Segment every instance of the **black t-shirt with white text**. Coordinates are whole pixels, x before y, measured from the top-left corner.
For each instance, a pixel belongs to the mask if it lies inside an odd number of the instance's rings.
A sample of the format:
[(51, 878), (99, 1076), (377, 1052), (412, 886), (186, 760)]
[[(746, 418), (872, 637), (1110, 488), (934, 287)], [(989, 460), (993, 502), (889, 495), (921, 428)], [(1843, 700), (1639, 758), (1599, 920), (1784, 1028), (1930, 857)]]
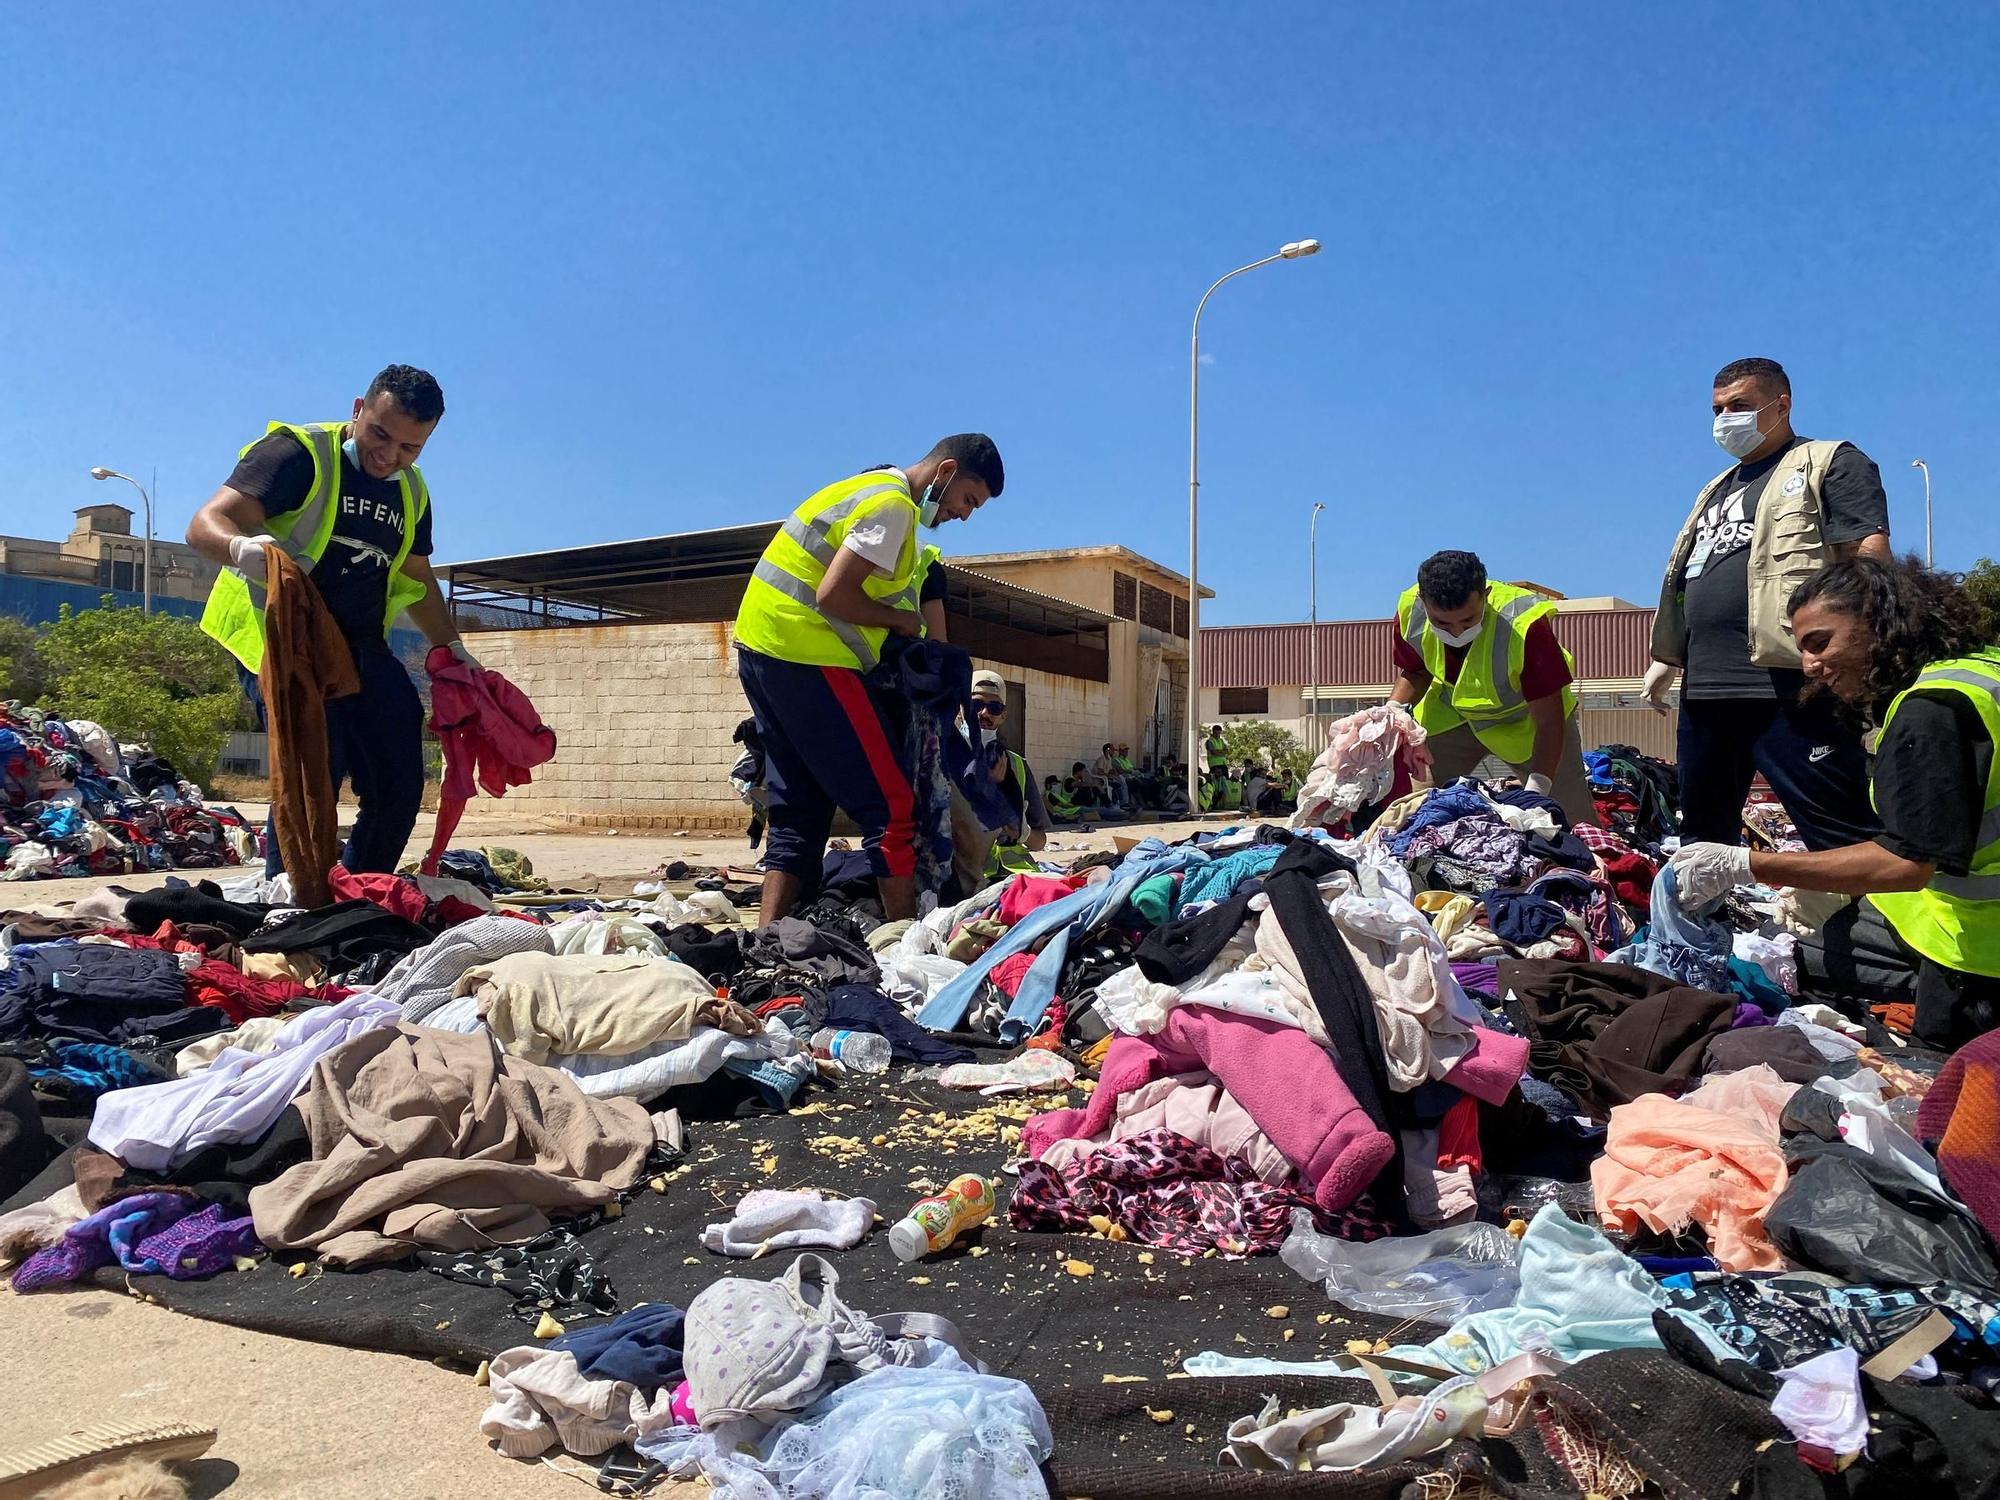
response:
[[(1695, 539), (1682, 574), (1688, 635), (1683, 697), (1694, 700), (1742, 698), (1794, 699), (1804, 680), (1796, 670), (1762, 668), (1750, 662), (1748, 631), (1749, 569), (1750, 549), (1758, 508), (1770, 475), (1789, 448), (1753, 464), (1742, 464), (1718, 486), (1697, 521)], [(1854, 542), (1888, 529), (1887, 502), (1876, 464), (1851, 444), (1841, 444), (1830, 461), (1821, 484), (1824, 537), (1829, 546)]]
[[(340, 495), (328, 548), (309, 574), (351, 648), (385, 645), (384, 621), (390, 572), (403, 541), (405, 517), (401, 481), (374, 479), (342, 454), (340, 458)], [(280, 515), (302, 506), (311, 487), (315, 467), (310, 453), (290, 432), (272, 432), (245, 452), (227, 482), (229, 486), (260, 501), (267, 515)], [(429, 557), (433, 546), (428, 506), (419, 518), (409, 555)]]

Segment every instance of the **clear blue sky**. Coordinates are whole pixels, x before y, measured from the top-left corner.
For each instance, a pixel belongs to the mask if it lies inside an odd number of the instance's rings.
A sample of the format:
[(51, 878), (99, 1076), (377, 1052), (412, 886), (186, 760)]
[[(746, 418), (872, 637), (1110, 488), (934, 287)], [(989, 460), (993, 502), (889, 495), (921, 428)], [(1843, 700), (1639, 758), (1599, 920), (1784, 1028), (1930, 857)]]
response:
[(911, 461), (945, 431), (990, 430), (1010, 471), (1004, 500), (942, 538), (956, 552), (1119, 542), (1184, 569), (1188, 318), (1209, 281), (1299, 235), (1327, 250), (1232, 282), (1205, 317), (1203, 573), (1212, 623), (1304, 617), (1308, 509), (1322, 499), (1321, 615), (1380, 615), (1430, 549), (1473, 547), (1497, 574), (1646, 602), (1695, 487), (1726, 462), (1708, 437), (1707, 378), (1728, 358), (1771, 354), (1792, 370), (1801, 431), (1856, 441), (1882, 465), (1899, 543), (1921, 544), (1920, 455), (1934, 466), (1941, 563), (1999, 553), (2000, 174), (1994, 172), (2000, 23), (1991, 5), (1436, 6), (1108, 4), (445, 4), (12, 6), (0, 26), (0, 530), (59, 535), (73, 506), (113, 496), (84, 477), (92, 463), (160, 473), (160, 533), (175, 536), (266, 420), (338, 418), (378, 365), (408, 360), (439, 375), (450, 409), (428, 453), (440, 562), (776, 517), (820, 484), (876, 461)]

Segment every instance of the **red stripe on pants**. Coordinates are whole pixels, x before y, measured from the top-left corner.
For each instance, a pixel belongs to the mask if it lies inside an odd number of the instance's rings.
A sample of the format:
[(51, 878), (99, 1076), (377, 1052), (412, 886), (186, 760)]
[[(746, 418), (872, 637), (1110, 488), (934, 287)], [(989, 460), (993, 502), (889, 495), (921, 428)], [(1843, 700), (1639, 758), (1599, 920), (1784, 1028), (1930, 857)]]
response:
[(914, 798), (910, 784), (884, 734), (881, 720), (858, 672), (846, 668), (824, 667), (822, 671), (834, 698), (844, 710), (889, 810), (879, 847), (890, 877), (910, 877), (915, 871), (914, 826)]

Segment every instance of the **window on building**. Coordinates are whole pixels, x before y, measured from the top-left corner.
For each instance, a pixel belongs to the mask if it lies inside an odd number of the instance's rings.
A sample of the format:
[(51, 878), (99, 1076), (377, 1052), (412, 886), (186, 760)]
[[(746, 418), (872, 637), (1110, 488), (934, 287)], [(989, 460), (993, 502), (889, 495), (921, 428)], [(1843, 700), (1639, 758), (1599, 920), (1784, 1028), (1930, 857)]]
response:
[(1173, 626), (1172, 595), (1150, 584), (1141, 583), (1140, 587), (1139, 604), (1139, 620), (1145, 626), (1171, 633)]
[(114, 560), (111, 565), (111, 587), (115, 590), (130, 592), (135, 590), (134, 565), (128, 560)]
[[(1320, 695), (1317, 700), (1317, 712), (1321, 717), (1331, 720), (1345, 717), (1381, 702), (1380, 697), (1362, 697), (1335, 695)], [(1310, 718), (1315, 712), (1315, 695), (1307, 691), (1301, 695), (1301, 714)]]
[(1190, 625), (1190, 610), (1189, 601), (1186, 597), (1175, 595), (1173, 599), (1173, 619), (1172, 634), (1185, 639), (1189, 635)]
[(1269, 709), (1269, 687), (1249, 687), (1245, 688), (1223, 688), (1219, 690), (1219, 712), (1224, 716), (1268, 715)]
[(1134, 620), (1138, 619), (1138, 583), (1134, 577), (1122, 572), (1113, 572), (1113, 612), (1119, 619)]

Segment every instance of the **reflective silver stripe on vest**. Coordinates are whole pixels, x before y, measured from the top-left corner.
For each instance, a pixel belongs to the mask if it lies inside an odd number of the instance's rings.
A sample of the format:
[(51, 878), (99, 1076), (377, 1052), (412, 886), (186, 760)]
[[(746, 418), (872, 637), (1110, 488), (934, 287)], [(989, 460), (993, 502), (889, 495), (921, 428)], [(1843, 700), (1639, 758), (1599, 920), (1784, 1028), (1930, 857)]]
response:
[(886, 493), (904, 493), (904, 486), (893, 483), (883, 483), (864, 488), (819, 512), (810, 522), (801, 522), (795, 513), (783, 523), (782, 532), (824, 567), (830, 567), (835, 559), (838, 549), (829, 536), (832, 526), (852, 513), (865, 502)]
[(826, 614), (819, 605), (813, 587), (766, 559), (760, 560), (753, 571), (753, 577), (771, 587), (809, 611), (824, 623), (835, 636), (856, 658), (862, 670), (871, 670), (878, 662), (878, 655), (854, 625)]
[(1929, 882), (1928, 889), (1944, 895), (1964, 900), (1985, 901), (2000, 901), (2000, 875), (1971, 875), (1961, 876), (1937, 875)]
[(1428, 624), (1428, 619), (1419, 597), (1411, 601), (1411, 619), (1404, 631), (1403, 639), (1421, 658), (1422, 654), (1422, 637)]
[[(1995, 677), (1960, 668), (1930, 668), (1921, 672), (1909, 691), (1949, 682), (1973, 688), (2000, 704), (2000, 681)], [(1985, 811), (1976, 834), (1975, 857), (2000, 838), (2000, 805)], [(1964, 894), (1969, 899), (1996, 899), (1992, 892), (1978, 894), (1948, 891), (1949, 884), (1996, 880), (2000, 877), (1961, 877), (1941, 876), (1931, 881), (1931, 887), (1952, 894)]]
[(279, 538), (280, 545), (303, 571), (310, 572), (315, 560), (306, 555), (326, 509), (334, 503), (340, 489), (338, 471), (340, 452), (336, 437), (337, 429), (315, 425), (305, 428), (315, 459), (315, 486), (306, 503), (294, 516), (284, 536)]
[(1924, 670), (1912, 685), (1912, 691), (1929, 685), (1948, 681), (1970, 686), (1982, 691), (1990, 698), (2000, 701), (2000, 683), (1993, 677), (1962, 669), (1944, 668)]
[(1468, 721), (1490, 726), (1512, 721), (1526, 714), (1526, 702), (1511, 680), (1508, 658), (1514, 623), (1522, 616), (1544, 602), (1532, 596), (1522, 596), (1492, 610), (1501, 629), (1489, 625), (1490, 674), (1499, 707), (1491, 712), (1468, 711), (1454, 703), (1453, 708)]

